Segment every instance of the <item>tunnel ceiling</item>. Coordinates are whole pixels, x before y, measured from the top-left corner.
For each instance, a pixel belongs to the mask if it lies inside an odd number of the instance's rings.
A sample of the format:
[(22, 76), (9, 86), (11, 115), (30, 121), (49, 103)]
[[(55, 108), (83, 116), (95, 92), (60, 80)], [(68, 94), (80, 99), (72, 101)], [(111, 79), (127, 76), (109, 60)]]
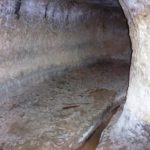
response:
[(26, 13), (24, 14), (34, 14), (36, 13), (40, 15), (41, 13), (46, 15), (49, 8), (55, 9), (56, 7), (59, 8), (59, 7), (65, 9), (72, 9), (72, 5), (73, 7), (77, 6), (78, 8), (78, 4), (87, 4), (90, 6), (95, 5), (93, 6), (100, 7), (98, 6), (111, 7), (119, 7), (121, 8), (119, 4), (118, 0), (10, 0), (0, 0), (0, 16), (5, 16), (9, 14), (15, 14), (19, 17), (21, 12), (26, 8)]

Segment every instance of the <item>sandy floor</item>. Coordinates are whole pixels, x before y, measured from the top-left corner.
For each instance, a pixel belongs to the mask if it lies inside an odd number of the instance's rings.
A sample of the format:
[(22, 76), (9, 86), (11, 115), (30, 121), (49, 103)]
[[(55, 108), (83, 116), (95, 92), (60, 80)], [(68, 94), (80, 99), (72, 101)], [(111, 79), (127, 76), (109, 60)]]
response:
[(89, 136), (101, 122), (105, 117), (106, 112), (112, 107), (115, 102), (120, 101), (125, 94), (128, 83), (128, 78), (129, 66), (121, 62), (116, 62), (112, 63), (106, 62), (84, 67), (80, 67), (67, 72), (61, 76), (57, 77), (49, 77), (49, 79), (41, 83), (36, 86), (31, 87), (23, 93), (13, 97), (6, 103), (0, 105), (0, 150), (62, 150), (72, 149), (76, 148), (82, 144)]

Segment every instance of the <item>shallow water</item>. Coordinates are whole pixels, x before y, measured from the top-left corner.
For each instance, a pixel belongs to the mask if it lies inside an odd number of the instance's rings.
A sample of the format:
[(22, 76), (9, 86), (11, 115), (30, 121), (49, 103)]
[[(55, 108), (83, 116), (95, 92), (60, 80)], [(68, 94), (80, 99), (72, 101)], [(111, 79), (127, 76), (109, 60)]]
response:
[(93, 91), (89, 94), (94, 97), (94, 99), (95, 103), (99, 103), (102, 102), (103, 104), (104, 101), (111, 100), (113, 98), (115, 98), (113, 97), (117, 94), (116, 93), (114, 90), (104, 89), (97, 89)]
[(117, 107), (111, 111), (106, 117), (105, 119), (100, 125), (93, 133), (82, 146), (78, 149), (76, 150), (96, 150), (97, 147), (99, 143), (100, 137), (103, 131), (106, 127), (107, 126), (111, 119), (118, 109), (118, 107)]

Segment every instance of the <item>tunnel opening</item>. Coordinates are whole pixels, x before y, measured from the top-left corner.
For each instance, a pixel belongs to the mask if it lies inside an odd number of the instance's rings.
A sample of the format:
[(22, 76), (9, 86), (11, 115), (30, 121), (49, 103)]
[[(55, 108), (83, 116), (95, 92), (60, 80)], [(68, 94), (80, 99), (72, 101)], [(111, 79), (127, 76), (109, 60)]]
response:
[(118, 1), (104, 0), (56, 0), (15, 0), (11, 1), (7, 0), (1, 0), (0, 5), (0, 37), (1, 41), (0, 48), (1, 55), (0, 56), (0, 96), (0, 149), (5, 150), (40, 150), (44, 149), (49, 150), (67, 150), (72, 149), (89, 150), (93, 150), (97, 147), (100, 136), (103, 130), (107, 125), (119, 106), (125, 102), (128, 85), (132, 51), (129, 34), (127, 21), (122, 9)]

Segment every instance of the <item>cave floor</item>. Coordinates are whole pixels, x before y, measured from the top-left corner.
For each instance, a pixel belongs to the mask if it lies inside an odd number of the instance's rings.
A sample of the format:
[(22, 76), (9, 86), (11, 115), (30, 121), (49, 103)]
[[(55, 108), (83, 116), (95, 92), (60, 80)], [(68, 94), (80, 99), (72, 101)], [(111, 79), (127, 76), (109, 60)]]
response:
[(66, 71), (62, 76), (52, 76), (48, 79), (41, 83), (30, 87), (24, 92), (12, 97), (9, 101), (4, 104), (0, 104), (0, 149), (5, 150), (60, 150), (75, 149), (83, 143), (96, 128), (101, 122), (105, 117), (106, 112), (115, 104), (116, 104), (125, 97), (126, 90), (128, 85), (128, 81), (129, 65), (125, 63), (118, 61), (112, 62), (102, 62), (87, 66), (78, 67), (74, 69)]

